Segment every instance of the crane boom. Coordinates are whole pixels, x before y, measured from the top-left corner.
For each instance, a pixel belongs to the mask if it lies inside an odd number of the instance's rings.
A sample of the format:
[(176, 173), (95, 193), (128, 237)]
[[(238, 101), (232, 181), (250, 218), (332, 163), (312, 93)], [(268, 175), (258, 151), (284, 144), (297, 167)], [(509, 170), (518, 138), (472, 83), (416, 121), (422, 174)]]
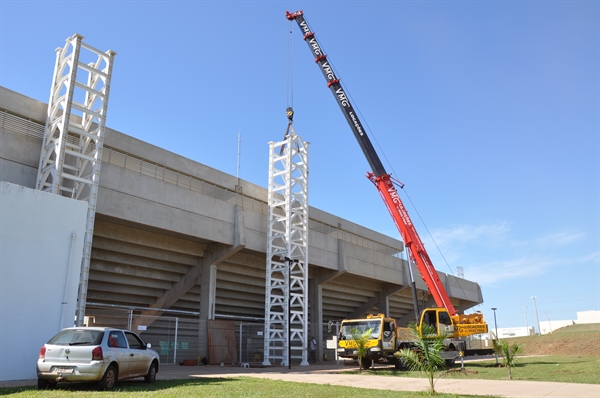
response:
[(387, 173), (351, 103), (333, 69), (316, 38), (305, 19), (302, 10), (292, 13), (286, 12), (287, 20), (295, 20), (303, 33), (305, 41), (308, 45), (327, 82), (327, 85), (333, 94), (358, 142), (372, 170), (367, 176), (376, 186), (402, 237), (412, 259), (416, 264), (437, 305), (447, 309), (452, 317), (457, 313), (440, 279), (397, 191), (390, 174)]

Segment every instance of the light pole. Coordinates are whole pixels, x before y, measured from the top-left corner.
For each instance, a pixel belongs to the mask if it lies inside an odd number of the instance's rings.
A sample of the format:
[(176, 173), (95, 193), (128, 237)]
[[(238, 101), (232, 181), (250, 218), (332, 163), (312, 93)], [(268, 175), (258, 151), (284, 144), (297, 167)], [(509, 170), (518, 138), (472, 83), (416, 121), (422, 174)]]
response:
[(549, 333), (552, 334), (552, 330), (551, 323), (548, 311), (547, 314), (547, 315), (549, 326)]
[(538, 332), (541, 336), (541, 331), (538, 314), (537, 308), (536, 301), (537, 296), (531, 296), (534, 302), (534, 306), (536, 315), (536, 319), (538, 328)]
[[(495, 331), (495, 340), (498, 341), (498, 333), (496, 317), (496, 312), (497, 308), (490, 308), (494, 311), (494, 315)], [(496, 365), (498, 365), (498, 354), (496, 350)]]

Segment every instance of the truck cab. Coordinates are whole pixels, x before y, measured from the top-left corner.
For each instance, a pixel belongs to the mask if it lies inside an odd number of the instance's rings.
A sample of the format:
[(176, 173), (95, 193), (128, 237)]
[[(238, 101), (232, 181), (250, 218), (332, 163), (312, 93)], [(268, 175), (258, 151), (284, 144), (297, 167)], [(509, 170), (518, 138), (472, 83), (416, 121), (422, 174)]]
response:
[(355, 336), (361, 336), (370, 330), (366, 345), (367, 351), (362, 361), (363, 368), (369, 368), (373, 361), (380, 362), (388, 362), (396, 364), (397, 360), (394, 355), (398, 348), (398, 341), (396, 321), (392, 318), (386, 318), (383, 313), (376, 315), (369, 315), (364, 319), (351, 319), (342, 321), (338, 338), (337, 352), (339, 357), (353, 359), (358, 359), (357, 346)]

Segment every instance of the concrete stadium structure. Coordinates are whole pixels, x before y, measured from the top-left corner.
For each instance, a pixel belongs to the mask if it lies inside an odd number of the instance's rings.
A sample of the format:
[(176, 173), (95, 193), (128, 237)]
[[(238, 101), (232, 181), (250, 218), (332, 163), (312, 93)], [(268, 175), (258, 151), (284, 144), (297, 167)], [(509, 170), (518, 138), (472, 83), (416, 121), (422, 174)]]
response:
[[(155, 316), (175, 310), (180, 316), (193, 319), (200, 331), (198, 355), (205, 355), (207, 348), (206, 333), (207, 321), (218, 319), (259, 321), (264, 317), (267, 214), (267, 189), (242, 180), (238, 185), (238, 178), (114, 130), (107, 128), (104, 142), (87, 298), (86, 316), (92, 317), (97, 324), (112, 324), (111, 309), (126, 308), (136, 315), (137, 327), (147, 323), (141, 315)], [(309, 229), (309, 306), (310, 332), (323, 342), (327, 322), (362, 316), (369, 313), (385, 313), (399, 320), (401, 326), (415, 320), (408, 265), (400, 256), (403, 250), (402, 242), (318, 209), (310, 207)], [(45, 104), (0, 86), (0, 180), (35, 189), (36, 180), (47, 108)], [(457, 309), (462, 312), (484, 301), (478, 283), (440, 273), (440, 277)], [(419, 297), (427, 297), (427, 289), (415, 268)], [(47, 272), (47, 265), (39, 264), (40, 272)], [(426, 299), (425, 305), (435, 305)], [(2, 325), (3, 329), (14, 325)]]

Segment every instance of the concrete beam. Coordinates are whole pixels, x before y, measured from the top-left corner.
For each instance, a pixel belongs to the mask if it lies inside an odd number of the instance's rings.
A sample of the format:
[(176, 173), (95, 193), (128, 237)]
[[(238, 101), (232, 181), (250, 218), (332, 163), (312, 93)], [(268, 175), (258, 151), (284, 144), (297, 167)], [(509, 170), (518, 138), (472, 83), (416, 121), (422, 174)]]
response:
[[(201, 277), (201, 283), (200, 318), (214, 319), (214, 301), (216, 289), (216, 266), (230, 258), (239, 251), (245, 247), (245, 234), (244, 227), (243, 210), (236, 206), (235, 213), (234, 246), (232, 247), (215, 243), (208, 245), (208, 250), (204, 253), (204, 257), (199, 258), (198, 264), (190, 268), (189, 272), (184, 276), (159, 298), (148, 308), (161, 309), (167, 309), (174, 304), (197, 283)], [(149, 318), (145, 320), (141, 318), (133, 324), (147, 326), (152, 323), (154, 318)], [(162, 311), (142, 311), (141, 315), (161, 316)]]
[(405, 288), (405, 286), (396, 285), (390, 284), (384, 284), (381, 291), (377, 292), (375, 296), (370, 299), (360, 307), (353, 312), (353, 313), (349, 315), (349, 318), (358, 318), (370, 310), (376, 305), (379, 307), (380, 311), (384, 308), (384, 313), (387, 317), (389, 313), (389, 308), (388, 297), (397, 292)]
[(132, 259), (136, 258), (145, 260), (152, 264), (150, 267), (167, 271), (176, 272), (180, 272), (179, 270), (187, 270), (188, 267), (196, 265), (198, 257), (186, 254), (166, 251), (146, 246), (144, 247), (101, 237), (95, 237), (93, 243), (93, 253), (97, 249), (101, 249), (107, 252), (114, 253), (120, 257)]
[(208, 245), (203, 243), (186, 240), (123, 225), (108, 222), (101, 219), (96, 219), (94, 226), (94, 238), (98, 236), (130, 243), (142, 246), (149, 246), (155, 248), (202, 257)]

